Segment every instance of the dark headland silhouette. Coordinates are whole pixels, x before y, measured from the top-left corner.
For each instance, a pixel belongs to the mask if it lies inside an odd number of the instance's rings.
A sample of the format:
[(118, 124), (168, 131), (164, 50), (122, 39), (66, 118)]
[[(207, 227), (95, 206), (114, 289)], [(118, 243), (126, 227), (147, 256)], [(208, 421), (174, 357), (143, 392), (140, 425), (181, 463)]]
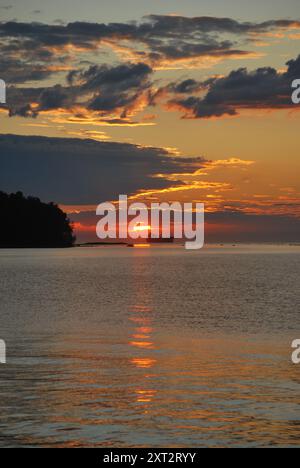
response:
[(0, 248), (64, 248), (74, 246), (75, 239), (72, 226), (67, 216), (58, 206), (53, 203), (43, 203), (38, 198), (30, 197), (26, 197), (20, 192), (13, 194), (7, 194), (0, 191), (0, 215), (1, 219), (0, 238)]

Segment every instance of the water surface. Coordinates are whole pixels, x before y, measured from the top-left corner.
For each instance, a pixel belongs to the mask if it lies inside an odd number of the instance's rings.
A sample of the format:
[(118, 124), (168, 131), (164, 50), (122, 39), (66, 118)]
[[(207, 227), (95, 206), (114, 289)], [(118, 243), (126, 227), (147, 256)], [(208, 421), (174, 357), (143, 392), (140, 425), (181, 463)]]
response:
[(182, 247), (155, 247), (147, 249), (130, 249), (123, 247), (81, 248), (66, 250), (0, 250), (0, 337), (7, 343), (7, 365), (0, 365), (0, 445), (6, 447), (38, 446), (49, 447), (179, 447), (300, 446), (300, 367), (291, 364), (291, 342), (300, 336), (300, 247), (250, 246), (233, 248), (225, 247), (187, 253)]

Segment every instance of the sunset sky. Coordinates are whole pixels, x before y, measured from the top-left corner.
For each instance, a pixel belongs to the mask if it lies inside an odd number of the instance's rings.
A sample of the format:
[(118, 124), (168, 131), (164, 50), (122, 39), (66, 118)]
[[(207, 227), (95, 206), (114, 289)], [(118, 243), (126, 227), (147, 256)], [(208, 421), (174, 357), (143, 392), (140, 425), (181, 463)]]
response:
[(291, 82), (300, 77), (300, 25), (299, 0), (252, 0), (166, 0), (162, 1), (128, 0), (44, 1), (26, 0), (20, 1), (0, 0), (0, 78), (7, 82), (7, 105), (0, 108), (0, 189), (8, 192), (21, 191), (61, 205), (74, 221), (79, 240), (95, 239), (95, 206), (104, 201), (114, 200), (121, 194), (133, 195), (141, 201), (168, 200), (205, 202), (207, 214), (207, 233), (212, 241), (241, 240), (300, 241), (300, 177), (299, 139), (300, 107), (291, 102)]

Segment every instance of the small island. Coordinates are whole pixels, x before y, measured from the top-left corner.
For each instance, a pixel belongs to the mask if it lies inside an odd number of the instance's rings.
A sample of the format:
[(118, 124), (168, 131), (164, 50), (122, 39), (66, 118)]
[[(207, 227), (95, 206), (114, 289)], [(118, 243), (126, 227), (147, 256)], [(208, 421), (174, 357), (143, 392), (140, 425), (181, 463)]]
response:
[(25, 197), (21, 191), (14, 194), (7, 194), (0, 191), (0, 214), (1, 218), (0, 241), (0, 248), (62, 248), (73, 247), (75, 242), (75, 238), (72, 225), (66, 214), (54, 203), (42, 203), (39, 198), (31, 197)]

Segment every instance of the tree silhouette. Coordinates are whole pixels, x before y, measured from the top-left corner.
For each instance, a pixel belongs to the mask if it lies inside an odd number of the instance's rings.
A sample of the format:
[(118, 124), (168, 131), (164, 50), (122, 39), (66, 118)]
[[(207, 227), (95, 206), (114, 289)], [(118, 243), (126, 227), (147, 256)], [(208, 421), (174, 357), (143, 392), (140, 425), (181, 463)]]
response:
[(0, 191), (0, 215), (1, 219), (0, 238), (0, 248), (50, 248), (71, 247), (74, 245), (75, 239), (72, 226), (67, 216), (58, 206), (53, 203), (48, 204), (41, 202), (38, 198), (30, 197), (26, 197), (20, 192), (10, 195)]

